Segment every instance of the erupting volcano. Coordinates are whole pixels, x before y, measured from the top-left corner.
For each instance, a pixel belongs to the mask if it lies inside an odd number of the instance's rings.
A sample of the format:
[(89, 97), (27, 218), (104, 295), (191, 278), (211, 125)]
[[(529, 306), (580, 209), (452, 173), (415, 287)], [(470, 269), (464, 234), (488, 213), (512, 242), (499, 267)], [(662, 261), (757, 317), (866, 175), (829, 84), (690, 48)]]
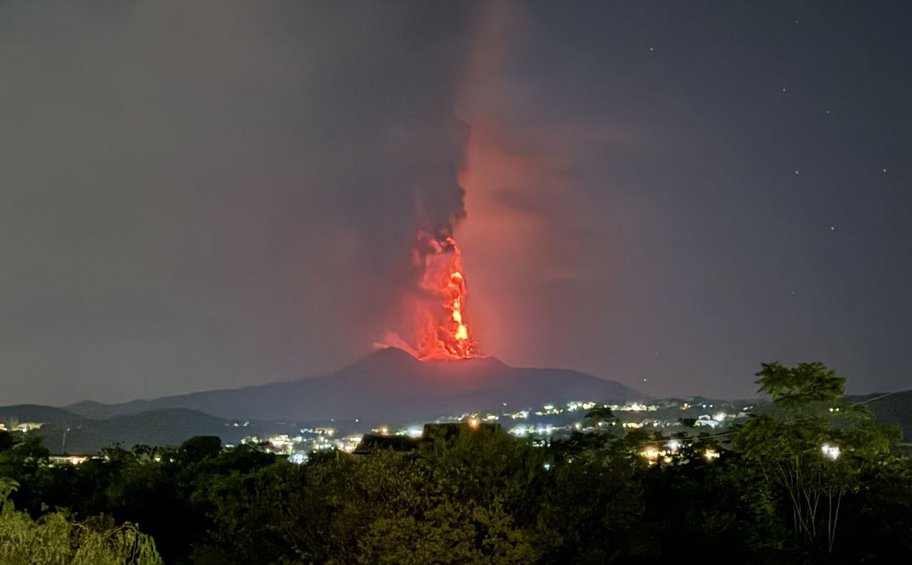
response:
[(476, 343), (472, 338), (466, 319), (467, 287), (461, 259), (461, 252), (454, 238), (448, 234), (434, 235), (424, 230), (419, 230), (413, 252), (413, 265), (418, 271), (418, 289), (423, 296), (415, 303), (415, 318), (413, 354), (421, 360), (442, 359), (464, 359), (477, 357)]

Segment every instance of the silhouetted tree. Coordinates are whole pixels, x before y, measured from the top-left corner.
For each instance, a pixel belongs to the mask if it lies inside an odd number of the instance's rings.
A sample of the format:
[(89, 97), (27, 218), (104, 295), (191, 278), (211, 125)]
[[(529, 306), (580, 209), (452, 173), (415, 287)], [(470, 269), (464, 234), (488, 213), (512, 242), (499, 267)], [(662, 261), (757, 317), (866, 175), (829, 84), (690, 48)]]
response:
[(733, 442), (751, 468), (757, 469), (757, 483), (766, 487), (763, 497), (776, 502), (781, 492), (789, 509), (793, 532), (804, 541), (804, 548), (811, 553), (822, 548), (828, 554), (833, 553), (842, 507), (843, 496), (861, 488), (859, 478), (866, 469), (888, 457), (898, 437), (898, 432), (875, 421), (866, 410), (848, 404), (842, 396), (844, 379), (820, 363), (801, 363), (792, 369), (773, 362), (765, 365), (758, 374), (760, 391), (772, 395), (773, 405), (769, 413), (756, 416), (740, 428)]

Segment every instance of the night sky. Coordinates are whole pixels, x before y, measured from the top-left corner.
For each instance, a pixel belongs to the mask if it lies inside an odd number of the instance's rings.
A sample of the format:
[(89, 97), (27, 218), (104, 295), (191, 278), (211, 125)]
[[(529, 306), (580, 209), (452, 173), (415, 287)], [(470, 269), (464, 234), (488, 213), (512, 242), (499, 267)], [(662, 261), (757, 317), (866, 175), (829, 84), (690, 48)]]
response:
[(912, 387), (912, 9), (907, 2), (594, 2), (474, 3), (440, 2), (54, 3), (0, 1), (0, 404), (122, 400), (291, 379), (334, 370), (364, 356), (403, 316), (398, 298), (410, 283), (409, 254), (417, 229), (456, 219), (470, 295), (467, 318), (482, 351), (513, 365), (568, 367), (615, 379), (655, 395), (748, 396), (755, 390), (753, 374), (763, 361), (823, 361), (847, 377), (850, 392)]

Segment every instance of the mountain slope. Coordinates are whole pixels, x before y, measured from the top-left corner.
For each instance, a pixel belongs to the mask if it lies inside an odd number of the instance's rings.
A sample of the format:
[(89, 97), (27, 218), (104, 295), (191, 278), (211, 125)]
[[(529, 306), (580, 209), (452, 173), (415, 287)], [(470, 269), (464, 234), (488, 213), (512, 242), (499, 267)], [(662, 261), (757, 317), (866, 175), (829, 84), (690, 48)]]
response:
[(40, 423), (53, 422), (65, 422), (73, 420), (80, 419), (80, 415), (66, 409), (41, 405), (27, 404), (0, 407), (0, 423), (4, 424), (34, 422)]
[(898, 427), (902, 433), (905, 442), (912, 441), (912, 390), (898, 392), (887, 395), (872, 395), (865, 399), (867, 407), (879, 421)]
[(67, 407), (74, 412), (89, 411), (93, 416), (137, 413), (142, 411), (167, 408), (186, 408), (201, 411), (218, 417), (235, 419), (308, 421), (358, 418), (367, 422), (420, 420), (444, 414), (457, 414), (463, 411), (502, 407), (502, 403), (520, 409), (550, 402), (561, 403), (573, 400), (589, 400), (623, 402), (643, 395), (614, 381), (604, 380), (571, 370), (512, 368), (493, 358), (443, 362), (421, 362), (399, 349), (388, 349), (375, 352), (354, 365), (329, 376), (228, 390), (217, 390), (116, 405), (80, 404)]
[(138, 414), (121, 415), (102, 420), (85, 418), (62, 422), (53, 422), (45, 424), (40, 431), (46, 446), (54, 453), (64, 452), (85, 454), (94, 453), (103, 448), (119, 444), (126, 448), (139, 444), (158, 446), (177, 445), (195, 435), (219, 435), (226, 441), (238, 441), (241, 435), (237, 430), (228, 426), (224, 420), (196, 411), (180, 409), (146, 411)]

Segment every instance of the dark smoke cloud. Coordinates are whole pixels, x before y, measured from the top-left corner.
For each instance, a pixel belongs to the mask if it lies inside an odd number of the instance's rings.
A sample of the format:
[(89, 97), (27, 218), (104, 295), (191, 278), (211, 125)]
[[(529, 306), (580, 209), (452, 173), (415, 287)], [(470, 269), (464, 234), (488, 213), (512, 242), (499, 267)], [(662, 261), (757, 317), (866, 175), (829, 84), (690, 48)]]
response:
[(292, 378), (344, 364), (367, 349), (395, 317), (396, 295), (412, 275), (409, 253), (417, 228), (444, 228), (464, 213), (457, 177), (464, 131), (453, 115), (454, 96), (465, 58), (470, 11), (456, 3), (121, 3), (90, 6), (29, 2), (0, 4), (0, 324), (0, 402), (108, 400)]

